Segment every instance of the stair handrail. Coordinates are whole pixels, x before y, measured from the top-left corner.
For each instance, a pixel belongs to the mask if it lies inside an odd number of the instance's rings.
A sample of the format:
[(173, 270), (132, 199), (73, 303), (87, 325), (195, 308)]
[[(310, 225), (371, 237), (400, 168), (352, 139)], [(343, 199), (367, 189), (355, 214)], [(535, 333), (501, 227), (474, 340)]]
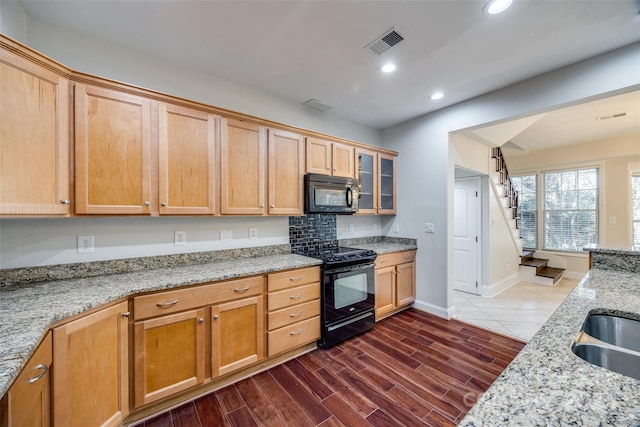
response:
[(496, 158), (496, 172), (500, 172), (500, 182), (503, 186), (504, 190), (503, 196), (507, 198), (508, 202), (508, 206), (512, 211), (512, 219), (515, 219), (516, 229), (520, 229), (517, 218), (518, 208), (518, 193), (514, 188), (510, 173), (509, 172), (502, 151), (500, 147), (492, 147), (492, 158)]

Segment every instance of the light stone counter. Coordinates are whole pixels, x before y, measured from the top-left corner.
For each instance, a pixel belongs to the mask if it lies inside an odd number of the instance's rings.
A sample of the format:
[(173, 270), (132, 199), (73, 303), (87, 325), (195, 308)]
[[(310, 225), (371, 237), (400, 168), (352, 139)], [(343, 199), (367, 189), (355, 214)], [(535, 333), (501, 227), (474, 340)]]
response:
[(390, 253), (400, 252), (417, 249), (417, 244), (415, 239), (403, 238), (388, 238), (374, 237), (372, 238), (361, 238), (340, 240), (339, 245), (343, 246), (361, 249), (372, 250), (379, 255)]
[(593, 309), (602, 309), (606, 312), (622, 313), (629, 317), (640, 319), (640, 274), (593, 268), (487, 391), (482, 396), (459, 425), (464, 426), (569, 426), (640, 426), (640, 381), (615, 373), (582, 360), (571, 351), (570, 347), (589, 311)]
[(34, 283), (8, 284), (0, 288), (0, 396), (3, 396), (35, 350), (47, 331), (53, 323), (103, 305), (137, 294), (185, 286), (267, 273), (275, 271), (299, 268), (322, 264), (320, 260), (293, 254), (277, 254), (267, 256), (222, 260), (200, 265), (176, 266), (139, 271), (128, 273)]

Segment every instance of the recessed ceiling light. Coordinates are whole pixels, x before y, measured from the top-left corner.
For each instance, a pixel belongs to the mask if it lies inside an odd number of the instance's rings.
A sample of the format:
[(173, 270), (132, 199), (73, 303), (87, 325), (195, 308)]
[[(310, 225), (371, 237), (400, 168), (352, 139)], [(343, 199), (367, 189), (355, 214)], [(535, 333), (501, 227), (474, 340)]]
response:
[(393, 64), (389, 63), (387, 64), (385, 64), (381, 69), (382, 72), (388, 73), (393, 72), (396, 68), (397, 67)]
[(487, 14), (494, 15), (503, 12), (511, 6), (513, 0), (490, 0), (485, 6), (485, 10)]
[(441, 92), (434, 92), (430, 97), (431, 100), (439, 100), (443, 98), (444, 96), (445, 95)]

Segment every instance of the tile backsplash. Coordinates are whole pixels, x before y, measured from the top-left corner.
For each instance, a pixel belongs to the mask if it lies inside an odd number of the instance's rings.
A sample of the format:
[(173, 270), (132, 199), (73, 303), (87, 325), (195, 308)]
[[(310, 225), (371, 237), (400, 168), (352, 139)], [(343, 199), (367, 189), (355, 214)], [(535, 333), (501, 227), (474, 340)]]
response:
[(292, 253), (304, 254), (316, 252), (327, 249), (335, 248), (338, 246), (337, 233), (336, 214), (309, 214), (299, 217), (289, 217), (289, 238)]

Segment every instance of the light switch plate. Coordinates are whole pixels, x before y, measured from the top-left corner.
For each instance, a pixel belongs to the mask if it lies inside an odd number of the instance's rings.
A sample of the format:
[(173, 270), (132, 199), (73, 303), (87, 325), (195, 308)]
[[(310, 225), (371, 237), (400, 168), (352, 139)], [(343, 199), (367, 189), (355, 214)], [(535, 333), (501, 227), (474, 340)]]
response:
[(258, 239), (258, 231), (257, 227), (249, 227), (249, 239), (252, 240)]
[(174, 234), (174, 245), (177, 246), (185, 246), (187, 242), (186, 241), (186, 231), (175, 231)]
[(426, 223), (424, 224), (425, 228), (425, 232), (428, 233), (434, 233), (434, 224), (432, 223)]

